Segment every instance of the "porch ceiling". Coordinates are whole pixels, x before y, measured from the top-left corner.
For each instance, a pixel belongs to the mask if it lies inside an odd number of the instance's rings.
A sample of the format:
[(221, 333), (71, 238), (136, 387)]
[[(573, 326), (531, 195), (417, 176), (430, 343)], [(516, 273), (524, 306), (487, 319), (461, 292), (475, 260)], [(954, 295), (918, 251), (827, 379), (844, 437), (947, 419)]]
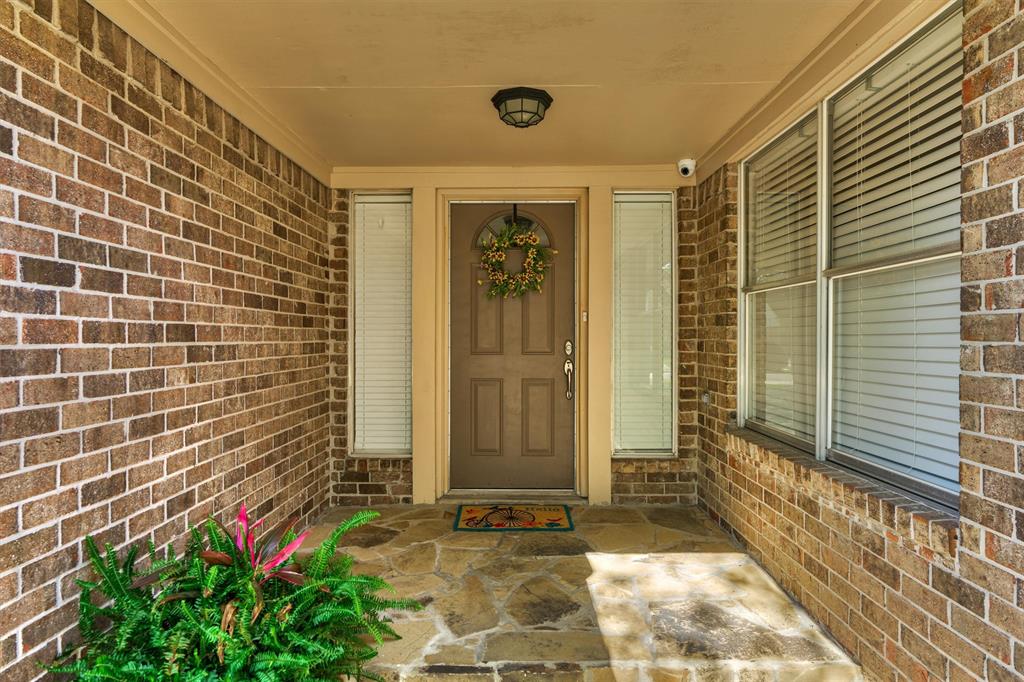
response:
[[(852, 12), (859, 0), (516, 0), (290, 0), (134, 0), (214, 65), (333, 166), (498, 165), (599, 165), (672, 163), (679, 157), (700, 156)], [(488, 99), (496, 89), (518, 85), (545, 87), (556, 99), (547, 120), (537, 128), (516, 131), (501, 124)]]

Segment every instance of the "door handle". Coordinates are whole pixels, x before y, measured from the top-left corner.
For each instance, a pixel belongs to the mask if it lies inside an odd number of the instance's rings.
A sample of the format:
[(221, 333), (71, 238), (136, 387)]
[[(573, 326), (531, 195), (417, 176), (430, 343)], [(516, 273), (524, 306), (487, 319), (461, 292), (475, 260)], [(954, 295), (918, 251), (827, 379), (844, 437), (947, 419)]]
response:
[(574, 365), (572, 359), (566, 359), (563, 366), (563, 370), (567, 378), (566, 389), (566, 399), (571, 400), (573, 399), (573, 380), (572, 378), (574, 369)]

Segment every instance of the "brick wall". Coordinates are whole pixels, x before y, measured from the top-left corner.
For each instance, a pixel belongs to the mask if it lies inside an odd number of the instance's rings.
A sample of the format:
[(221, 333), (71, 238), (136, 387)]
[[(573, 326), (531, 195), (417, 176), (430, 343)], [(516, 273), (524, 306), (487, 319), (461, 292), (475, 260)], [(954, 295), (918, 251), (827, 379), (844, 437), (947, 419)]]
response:
[[(939, 512), (873, 482), (749, 432), (720, 428), (720, 418), (701, 423), (700, 504), (735, 534), (766, 567), (862, 664), (872, 680), (1024, 680), (1024, 379), (1024, 125), (1024, 8), (1019, 0), (965, 1), (964, 48), (965, 52), (962, 227), (961, 506), (959, 517)], [(708, 366), (712, 386), (721, 381), (723, 416), (732, 404), (729, 359), (701, 348), (701, 380), (707, 359), (723, 361)], [(699, 208), (703, 230), (706, 196), (702, 191)], [(717, 259), (729, 261), (729, 252), (718, 251)], [(721, 325), (734, 324), (723, 314)]]
[(328, 190), (85, 3), (77, 0), (0, 1), (0, 489), (0, 678), (9, 682), (37, 677), (36, 659), (49, 660), (74, 623), (82, 538), (90, 532), (117, 544), (149, 537), (165, 544), (211, 512), (230, 511), (243, 499), (261, 516), (317, 515), (327, 500), (329, 434), (329, 353)]
[(961, 421), (961, 532), (960, 565), (964, 577), (985, 591), (984, 618), (1010, 634), (1014, 648), (1010, 657), (1003, 637), (970, 639), (987, 653), (990, 675), (1010, 664), (1024, 679), (1024, 377), (1024, 198), (1024, 3), (1020, 0), (966, 1), (965, 6), (964, 45), (965, 51), (962, 228)]
[(736, 368), (737, 308), (736, 285), (737, 237), (737, 165), (729, 164), (715, 171), (697, 187), (696, 266), (697, 300), (697, 412), (698, 444), (702, 456), (698, 469), (699, 497), (706, 498), (708, 492), (701, 487), (707, 477), (699, 471), (711, 459), (723, 459), (725, 455), (725, 427), (735, 421), (736, 401)]
[(677, 456), (671, 459), (639, 458), (621, 459), (617, 458), (612, 460), (612, 502), (616, 504), (697, 504), (697, 454), (697, 300), (698, 292), (696, 271), (697, 235), (696, 187), (682, 187), (677, 190), (677, 264), (679, 275), (677, 310), (678, 318), (678, 413)]
[(408, 457), (358, 457), (350, 455), (342, 464), (341, 471), (336, 475), (332, 490), (331, 504), (337, 506), (377, 506), (391, 504), (408, 504), (412, 502), (412, 459)]

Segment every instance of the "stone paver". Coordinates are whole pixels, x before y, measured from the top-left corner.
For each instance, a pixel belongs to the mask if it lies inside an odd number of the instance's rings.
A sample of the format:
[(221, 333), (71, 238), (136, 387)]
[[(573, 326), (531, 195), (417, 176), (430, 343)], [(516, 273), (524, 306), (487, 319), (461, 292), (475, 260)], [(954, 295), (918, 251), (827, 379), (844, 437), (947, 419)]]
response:
[[(370, 669), (389, 681), (473, 681), (638, 682), (673, 681), (856, 682), (862, 680), (861, 671), (766, 574), (699, 510), (675, 507), (599, 507), (574, 509), (575, 532), (466, 533), (452, 531), (455, 507), (445, 505), (381, 508), (382, 516), (342, 545), (357, 559), (357, 572), (374, 573), (388, 579), (402, 596), (415, 597), (426, 605), (422, 612), (395, 615), (396, 629), (404, 639), (385, 643)], [(312, 547), (353, 511), (338, 508), (315, 525), (306, 547)]]

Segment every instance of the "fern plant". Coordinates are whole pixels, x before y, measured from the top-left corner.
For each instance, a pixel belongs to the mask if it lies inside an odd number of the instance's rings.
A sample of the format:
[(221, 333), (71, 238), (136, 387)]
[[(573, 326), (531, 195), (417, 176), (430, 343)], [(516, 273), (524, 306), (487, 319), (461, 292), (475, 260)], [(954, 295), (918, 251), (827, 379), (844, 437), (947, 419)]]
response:
[(300, 564), (294, 556), (308, 533), (294, 534), (295, 519), (288, 519), (257, 541), (255, 532), (263, 522), (250, 523), (243, 504), (234, 534), (214, 519), (192, 529), (183, 555), (177, 558), (171, 549), (162, 557), (150, 543), (148, 569), (137, 567), (137, 549), (128, 549), (123, 558), (108, 544), (102, 554), (91, 537), (86, 540), (86, 552), (98, 579), (81, 582), (79, 629), (83, 643), (47, 669), (86, 682), (243, 682), (281, 682), (379, 679), (363, 667), (376, 655), (376, 647), (387, 638), (396, 638), (386, 612), (420, 608), (416, 601), (381, 596), (392, 587), (378, 577), (352, 573), (352, 558), (336, 552), (345, 533), (374, 519), (377, 513), (363, 510), (339, 526)]

